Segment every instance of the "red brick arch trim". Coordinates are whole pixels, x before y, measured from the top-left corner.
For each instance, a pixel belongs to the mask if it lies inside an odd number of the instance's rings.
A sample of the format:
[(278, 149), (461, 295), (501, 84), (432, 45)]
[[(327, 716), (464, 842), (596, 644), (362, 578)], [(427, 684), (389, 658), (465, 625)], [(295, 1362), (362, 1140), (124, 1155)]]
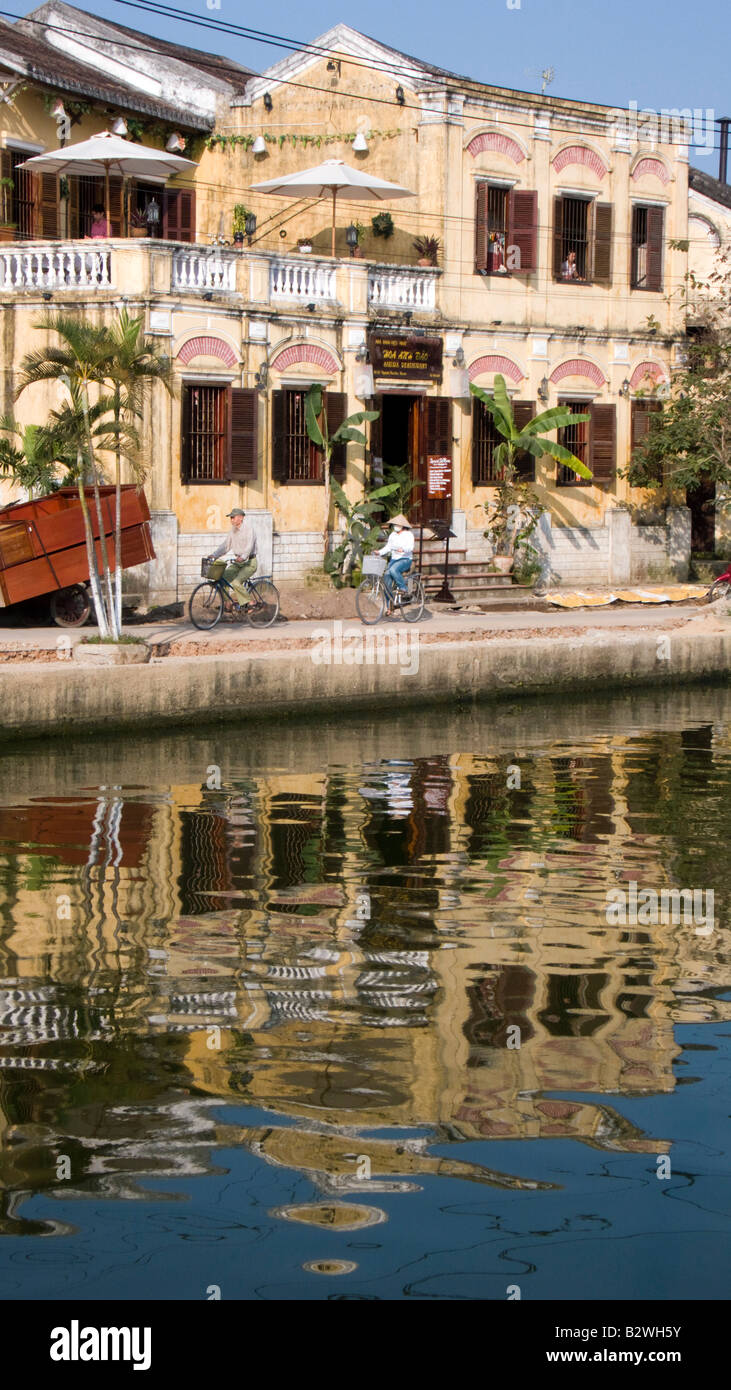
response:
[(333, 355), (324, 348), (310, 344), (299, 344), (289, 346), (276, 353), (270, 365), (280, 372), (285, 370), (298, 363), (309, 363), (318, 367), (329, 374), (333, 374), (339, 370), (337, 361)]
[(486, 373), (499, 373), (516, 383), (523, 379), (524, 374), (516, 363), (507, 357), (499, 355), (485, 355), (475, 360), (469, 367), (469, 377), (472, 382), (479, 376)]
[(663, 162), (656, 158), (646, 157), (639, 160), (632, 171), (630, 176), (633, 181), (647, 175), (652, 175), (658, 178), (664, 186), (670, 181), (670, 176)]
[(639, 386), (641, 382), (649, 378), (654, 382), (662, 381), (664, 382), (668, 380), (667, 373), (663, 367), (656, 363), (651, 361), (644, 361), (635, 368), (630, 379), (630, 389), (634, 390)]
[(178, 355), (179, 361), (186, 366), (194, 357), (204, 356), (217, 358), (230, 367), (234, 367), (237, 363), (237, 356), (231, 346), (222, 339), (211, 336), (197, 336), (186, 341), (180, 350)]
[(557, 366), (551, 374), (550, 381), (555, 384), (569, 376), (579, 376), (587, 378), (597, 387), (601, 387), (606, 379), (600, 368), (590, 361), (583, 359), (572, 359)]
[(552, 162), (555, 169), (558, 173), (569, 165), (582, 165), (589, 168), (602, 180), (609, 170), (600, 157), (593, 149), (583, 145), (576, 145), (566, 147), (557, 153)]
[(517, 141), (505, 134), (497, 132), (483, 132), (473, 137), (467, 145), (466, 150), (473, 158), (485, 151), (504, 155), (517, 164), (524, 161), (525, 155)]

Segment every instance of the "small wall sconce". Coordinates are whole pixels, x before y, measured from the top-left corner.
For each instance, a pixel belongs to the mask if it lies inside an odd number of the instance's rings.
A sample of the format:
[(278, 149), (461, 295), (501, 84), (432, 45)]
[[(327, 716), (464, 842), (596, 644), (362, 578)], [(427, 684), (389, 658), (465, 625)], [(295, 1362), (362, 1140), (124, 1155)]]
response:
[(350, 250), (352, 257), (358, 244), (358, 232), (354, 224), (350, 224), (346, 230), (346, 242)]
[(456, 351), (452, 363), (452, 369), (450, 373), (450, 394), (455, 399), (464, 399), (470, 396), (470, 385), (469, 374), (466, 368), (466, 362), (463, 348), (461, 344)]
[(405, 105), (406, 98), (405, 97), (405, 93), (403, 88), (400, 84), (396, 89), (395, 96), (396, 102), (401, 106)]
[(465, 364), (464, 348), (460, 345), (456, 351), (453, 360), (453, 366), (460, 368), (464, 368)]
[(354, 390), (357, 397), (362, 400), (372, 397), (374, 393), (374, 376), (372, 366), (368, 360), (368, 352), (364, 343), (357, 352), (355, 360), (357, 365), (354, 377)]
[(341, 74), (341, 60), (336, 60), (330, 59), (327, 64), (327, 71), (336, 72), (339, 78)]
[(625, 378), (618, 392), (619, 396), (623, 398), (629, 398), (631, 386), (628, 378)]
[(537, 390), (537, 394), (542, 403), (546, 403), (549, 398), (549, 383), (548, 378), (544, 375)]
[(268, 380), (268, 366), (266, 362), (263, 362), (260, 366), (259, 370), (255, 375), (255, 385), (258, 390), (263, 391), (266, 389)]
[(358, 132), (352, 144), (352, 148), (354, 152), (368, 152), (368, 146), (366, 138), (363, 132)]
[(120, 115), (112, 122), (112, 132), (121, 137), (126, 137), (128, 133), (128, 129), (126, 121)]
[(260, 133), (256, 138), (252, 147), (252, 152), (255, 156), (266, 152), (266, 143), (263, 136)]
[(273, 108), (273, 101), (271, 96), (269, 92), (265, 92), (263, 96), (263, 101), (264, 107), (267, 112), (271, 112)]
[(257, 224), (257, 219), (255, 214), (251, 212), (247, 212), (245, 219), (245, 232), (249, 246), (250, 245), (256, 232)]

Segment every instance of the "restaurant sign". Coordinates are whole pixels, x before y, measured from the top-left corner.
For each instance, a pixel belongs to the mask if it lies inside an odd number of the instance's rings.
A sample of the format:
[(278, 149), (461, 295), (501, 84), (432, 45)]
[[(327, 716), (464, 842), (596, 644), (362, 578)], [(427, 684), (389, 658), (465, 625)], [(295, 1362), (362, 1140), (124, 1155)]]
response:
[(450, 499), (452, 495), (452, 461), (450, 456), (443, 456), (427, 455), (427, 495), (429, 499)]
[(427, 381), (442, 382), (442, 357), (443, 347), (441, 338), (410, 335), (372, 333), (369, 337), (369, 353), (374, 376), (383, 379), (411, 381)]

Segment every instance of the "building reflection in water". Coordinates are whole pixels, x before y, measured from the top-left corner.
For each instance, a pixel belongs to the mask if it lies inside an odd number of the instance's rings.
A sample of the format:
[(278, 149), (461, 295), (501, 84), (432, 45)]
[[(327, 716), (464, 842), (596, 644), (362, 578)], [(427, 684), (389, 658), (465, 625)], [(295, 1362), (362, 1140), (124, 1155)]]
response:
[[(716, 971), (717, 947), (682, 926), (618, 929), (605, 923), (606, 891), (632, 879), (658, 886), (703, 880), (700, 862), (687, 880), (687, 826), (700, 796), (728, 805), (728, 729), (607, 738), (485, 756), (474, 752), (343, 760), (319, 772), (269, 769), (232, 774), (213, 790), (204, 781), (131, 782), (16, 800), (0, 807), (0, 865), (3, 893), (0, 957), (0, 1230), (42, 1235), (65, 1227), (23, 1218), (23, 1202), (32, 1193), (140, 1198), (147, 1179), (215, 1172), (216, 1150), (239, 1143), (264, 1162), (307, 1174), (332, 1201), (282, 1218), (348, 1223), (335, 1197), (359, 1193), (367, 1221), (380, 1219), (367, 1194), (411, 1191), (434, 1173), (510, 1189), (551, 1186), (459, 1158), (459, 1145), (469, 1140), (573, 1139), (607, 1151), (659, 1153), (669, 1148), (663, 1136), (643, 1133), (618, 1112), (613, 1098), (655, 1094), (673, 1089), (674, 1021), (704, 1021), (727, 1012)], [(249, 1126), (222, 1121), (221, 1100), (267, 1112), (267, 1122)], [(70, 1157), (72, 1182), (57, 1178), (59, 1155)], [(449, 1159), (432, 1154), (434, 1144), (451, 1145)]]

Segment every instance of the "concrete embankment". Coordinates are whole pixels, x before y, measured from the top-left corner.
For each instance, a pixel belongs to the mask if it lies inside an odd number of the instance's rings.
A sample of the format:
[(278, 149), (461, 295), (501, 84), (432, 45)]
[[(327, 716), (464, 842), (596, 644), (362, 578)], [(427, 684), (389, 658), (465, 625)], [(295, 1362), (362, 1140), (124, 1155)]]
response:
[(92, 669), (69, 660), (0, 667), (0, 719), (4, 739), (204, 723), (217, 720), (246, 721), (324, 714), (339, 716), (360, 709), (400, 710), (409, 706), (614, 689), (727, 679), (731, 665), (731, 627), (724, 623), (722, 631), (689, 627), (668, 633), (648, 627), (638, 632), (593, 631), (574, 637), (418, 643), (418, 630), (402, 630), (399, 640), (375, 648), (317, 643), (308, 648), (254, 654), (238, 653), (162, 660), (145, 666)]

